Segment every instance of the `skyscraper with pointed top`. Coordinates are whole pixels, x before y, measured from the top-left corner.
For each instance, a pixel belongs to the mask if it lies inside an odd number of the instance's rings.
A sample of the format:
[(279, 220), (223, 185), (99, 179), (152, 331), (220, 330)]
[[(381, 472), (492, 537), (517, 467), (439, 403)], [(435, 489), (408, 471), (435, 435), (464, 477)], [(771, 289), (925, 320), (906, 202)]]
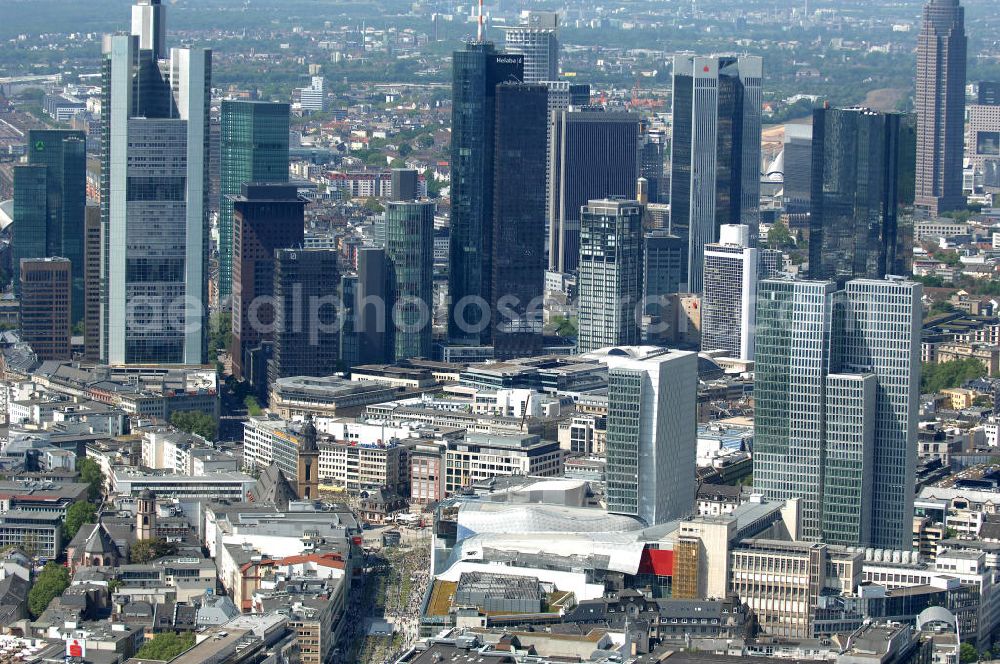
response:
[(110, 364), (205, 364), (207, 356), (207, 307), (208, 241), (209, 119), (211, 80), (211, 50), (174, 47), (167, 52), (165, 45), (165, 9), (158, 0), (138, 0), (132, 10), (132, 34), (106, 35), (103, 42), (101, 167), (101, 361)]
[(957, 0), (931, 0), (924, 7), (922, 30), (918, 37), (915, 106), (917, 118), (916, 187), (915, 207), (933, 215), (964, 206), (962, 183), (966, 70), (967, 64), (967, 40), (964, 28), (964, 10)]

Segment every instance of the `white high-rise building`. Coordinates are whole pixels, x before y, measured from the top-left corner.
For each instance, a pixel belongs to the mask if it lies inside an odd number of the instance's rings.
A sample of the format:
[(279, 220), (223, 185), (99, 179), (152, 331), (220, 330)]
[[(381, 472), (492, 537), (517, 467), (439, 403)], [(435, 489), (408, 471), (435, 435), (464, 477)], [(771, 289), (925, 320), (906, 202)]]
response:
[(211, 50), (175, 48), (162, 52), (165, 11), (157, 0), (141, 0), (133, 9), (133, 35), (106, 35), (103, 45), (102, 151), (101, 360), (109, 364), (205, 364), (207, 355), (206, 338), (208, 229), (207, 204), (209, 173), (209, 129)]
[(524, 55), (523, 83), (538, 83), (557, 80), (559, 72), (558, 13), (549, 11), (528, 11), (523, 13), (520, 25), (505, 29), (504, 52)]
[(606, 494), (608, 512), (636, 516), (651, 526), (690, 515), (694, 510), (697, 433), (697, 353), (648, 346), (607, 347), (585, 356), (607, 364), (609, 377), (606, 449)]
[(325, 110), (326, 106), (326, 97), (324, 89), (324, 78), (320, 76), (313, 76), (309, 87), (299, 89), (300, 97), (300, 104), (303, 111), (314, 111), (321, 112)]
[(758, 280), (773, 277), (781, 260), (780, 251), (753, 248), (750, 244), (750, 228), (745, 225), (723, 225), (720, 229), (719, 242), (706, 245), (704, 252), (704, 289), (702, 301), (701, 347), (703, 351), (724, 350), (732, 357), (747, 361), (754, 360), (754, 336), (757, 289)]

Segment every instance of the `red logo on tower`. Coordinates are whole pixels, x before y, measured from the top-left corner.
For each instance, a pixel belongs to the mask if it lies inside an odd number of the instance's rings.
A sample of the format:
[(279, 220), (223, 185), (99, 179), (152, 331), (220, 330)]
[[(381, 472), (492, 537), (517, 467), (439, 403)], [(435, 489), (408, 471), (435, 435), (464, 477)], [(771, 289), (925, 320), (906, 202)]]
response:
[(85, 642), (78, 639), (68, 639), (66, 642), (66, 657), (81, 658), (85, 657), (86, 648), (85, 647)]

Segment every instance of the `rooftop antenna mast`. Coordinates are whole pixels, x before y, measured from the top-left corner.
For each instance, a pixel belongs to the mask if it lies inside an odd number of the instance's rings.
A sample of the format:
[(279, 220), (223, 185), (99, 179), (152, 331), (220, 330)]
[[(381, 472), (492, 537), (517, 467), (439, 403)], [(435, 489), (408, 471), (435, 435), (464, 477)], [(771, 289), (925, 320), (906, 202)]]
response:
[(477, 32), (477, 41), (482, 43), (483, 39), (483, 23), (484, 19), (483, 14), (483, 0), (478, 0), (478, 9)]

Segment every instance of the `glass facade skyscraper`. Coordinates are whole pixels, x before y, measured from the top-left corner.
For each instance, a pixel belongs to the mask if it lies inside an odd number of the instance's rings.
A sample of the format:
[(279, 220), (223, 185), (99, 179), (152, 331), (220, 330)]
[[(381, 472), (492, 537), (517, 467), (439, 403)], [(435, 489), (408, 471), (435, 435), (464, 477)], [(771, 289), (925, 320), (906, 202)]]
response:
[(219, 250), (219, 297), (223, 302), (232, 294), (234, 225), (232, 196), (239, 195), (242, 183), (255, 183), (286, 182), (288, 178), (289, 160), (289, 107), (288, 103), (223, 100), (221, 107)]
[(801, 499), (802, 539), (831, 543), (897, 549), (910, 547), (916, 455), (916, 429), (919, 388), (920, 314), (921, 285), (897, 278), (888, 280), (853, 279), (839, 292), (834, 282), (779, 279), (761, 281), (758, 298), (755, 367), (755, 487), (772, 500)]
[(810, 278), (834, 280), (841, 284), (852, 278), (882, 279), (886, 274), (907, 274), (910, 251), (907, 234), (900, 232), (899, 208), (903, 195), (900, 188), (911, 189), (903, 181), (907, 179), (913, 128), (907, 117), (899, 114), (877, 112), (862, 108), (844, 109), (815, 109), (813, 117), (811, 200), (809, 255)]
[(581, 212), (580, 261), (578, 280), (578, 351), (587, 352), (609, 346), (639, 344), (640, 334), (637, 317), (643, 290), (642, 206), (633, 200), (590, 200)]
[(433, 247), (435, 203), (431, 201), (395, 201), (387, 203), (385, 211), (385, 263), (387, 283), (387, 295), (386, 310), (391, 317), (392, 347), (393, 356), (396, 361), (418, 357), (431, 358), (433, 290)]
[(669, 307), (667, 296), (678, 292), (687, 258), (687, 244), (680, 238), (662, 229), (657, 229), (644, 234), (643, 253), (643, 274), (644, 320), (643, 338), (645, 342), (654, 343), (666, 338)]
[(499, 360), (536, 354), (542, 349), (542, 299), (544, 290), (544, 269), (546, 192), (544, 175), (546, 162), (547, 110), (547, 90), (544, 85), (508, 84), (498, 85), (496, 105), (496, 136), (493, 247), (493, 341), (495, 357)]
[(278, 249), (274, 251), (273, 293), (276, 306), (274, 319), (272, 356), (268, 363), (268, 384), (272, 387), (277, 379), (294, 376), (328, 376), (336, 372), (339, 356), (339, 334), (337, 296), (340, 281), (336, 249)]
[(27, 133), (27, 165), (14, 167), (14, 203), (13, 282), (17, 293), (20, 287), (18, 273), (20, 260), (24, 258), (64, 257), (71, 263), (71, 316), (74, 323), (84, 318), (84, 236), (86, 201), (86, 135), (81, 130), (32, 130)]
[[(246, 379), (246, 367), (251, 363), (247, 355), (263, 342), (270, 342), (272, 334), (264, 332), (274, 320), (273, 307), (254, 306), (255, 299), (273, 297), (274, 250), (301, 246), (304, 238), (304, 200), (297, 195), (297, 187), (292, 184), (270, 183), (266, 184), (243, 184), (239, 195), (227, 197), (233, 212), (234, 235), (233, 240), (232, 346), (231, 355), (233, 376)], [(252, 321), (251, 313), (252, 307), (255, 311)]]
[(106, 35), (103, 44), (101, 117), (102, 139), (101, 198), (102, 236), (101, 361), (110, 364), (204, 364), (207, 358), (207, 297), (208, 251), (209, 112), (211, 97), (211, 52), (204, 49), (173, 48), (166, 54), (161, 47), (164, 12), (158, 0), (141, 0), (133, 9), (133, 35)]
[(606, 451), (606, 498), (608, 512), (635, 516), (651, 526), (687, 516), (693, 511), (696, 437), (697, 353), (649, 347), (616, 347), (590, 355), (607, 365), (609, 382)]
[(464, 50), (454, 52), (452, 94), (450, 261), (448, 279), (450, 305), (448, 333), (450, 341), (468, 344), (487, 344), (493, 334), (484, 314), (491, 302), (495, 131), (495, 106), (497, 85), (505, 81), (521, 81), (523, 77), (523, 55), (497, 53), (492, 42), (469, 42)]
[(640, 119), (637, 114), (616, 110), (593, 108), (570, 108), (556, 113), (551, 132), (549, 167), (549, 217), (550, 221), (549, 270), (569, 272), (577, 269), (580, 249), (580, 210), (589, 200), (613, 197), (635, 198), (640, 168), (639, 150)]
[(759, 221), (762, 59), (755, 56), (732, 57), (676, 55), (673, 64), (673, 134), (671, 156), (671, 232), (689, 241), (689, 253), (685, 276), (688, 291), (701, 293), (704, 246), (718, 240), (718, 227), (725, 224), (746, 224), (750, 229), (752, 246), (756, 245)]

